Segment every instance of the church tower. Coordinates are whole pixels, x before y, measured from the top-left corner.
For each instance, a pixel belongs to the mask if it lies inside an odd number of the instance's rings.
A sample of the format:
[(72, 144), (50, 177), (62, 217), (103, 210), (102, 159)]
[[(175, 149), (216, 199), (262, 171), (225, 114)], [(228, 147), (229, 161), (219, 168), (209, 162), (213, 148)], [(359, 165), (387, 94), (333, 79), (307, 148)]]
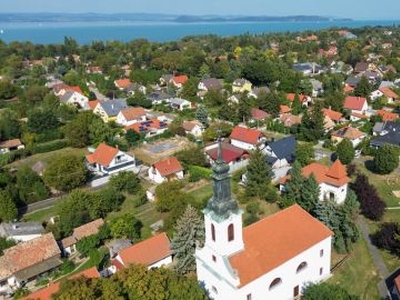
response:
[(221, 141), (218, 142), (218, 156), (213, 168), (213, 195), (206, 207), (203, 211), (205, 220), (205, 246), (214, 252), (216, 256), (228, 256), (243, 249), (242, 230), (242, 212), (239, 208), (236, 200), (232, 198), (230, 182), (229, 167), (222, 159), (222, 150)]

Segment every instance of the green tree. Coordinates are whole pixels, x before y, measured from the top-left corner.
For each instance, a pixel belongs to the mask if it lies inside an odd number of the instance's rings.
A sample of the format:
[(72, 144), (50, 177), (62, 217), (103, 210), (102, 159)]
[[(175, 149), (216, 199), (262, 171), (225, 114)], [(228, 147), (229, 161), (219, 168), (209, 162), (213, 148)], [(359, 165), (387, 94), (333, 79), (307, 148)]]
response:
[(123, 171), (111, 176), (110, 180), (109, 181), (110, 185), (116, 190), (122, 192), (127, 192), (130, 194), (134, 194), (138, 193), (141, 189), (140, 180), (136, 174), (132, 172)]
[(209, 124), (208, 119), (208, 112), (205, 106), (199, 105), (196, 111), (196, 118), (203, 126), (203, 128), (207, 128)]
[(324, 125), (324, 117), (322, 109), (322, 103), (317, 101), (309, 111), (304, 113), (301, 124), (301, 137), (307, 141), (315, 142), (319, 140), (323, 137), (325, 132)]
[(368, 97), (371, 92), (372, 92), (373, 88), (368, 79), (364, 76), (362, 76), (359, 82), (355, 88), (354, 90), (354, 94), (355, 96), (364, 97)]
[(178, 159), (185, 167), (185, 168), (191, 165), (206, 167), (209, 165), (206, 159), (206, 157), (202, 148), (200, 147), (193, 147), (193, 146), (184, 149), (176, 153), (175, 154), (175, 155)]
[(379, 174), (388, 174), (395, 170), (398, 167), (399, 163), (399, 147), (388, 144), (383, 144), (380, 148), (376, 153), (373, 160), (374, 168), (375, 172)]
[(10, 221), (14, 220), (17, 216), (18, 211), (15, 203), (9, 193), (5, 191), (0, 191), (0, 220), (3, 221)]
[(111, 221), (110, 226), (111, 235), (115, 238), (123, 238), (132, 240), (136, 241), (141, 239), (141, 230), (144, 224), (139, 220), (131, 213), (127, 213)]
[(258, 102), (261, 109), (270, 114), (274, 117), (276, 117), (279, 115), (281, 102), (277, 94), (272, 92), (271, 93), (261, 92), (258, 98)]
[(2, 140), (6, 140), (20, 137), (21, 133), (21, 125), (19, 120), (15, 112), (9, 109), (3, 109), (0, 113), (0, 139)]
[(287, 207), (295, 203), (301, 202), (302, 187), (304, 179), (302, 176), (302, 171), (301, 164), (297, 161), (295, 161), (292, 166), (292, 168), (290, 171), (290, 177), (289, 181), (285, 184), (285, 193), (281, 204), (283, 207)]
[(125, 138), (130, 146), (137, 146), (139, 141), (143, 138), (142, 135), (141, 135), (135, 131), (131, 129), (129, 129), (126, 131)]
[(89, 203), (87, 207), (90, 217), (93, 219), (106, 217), (107, 214), (113, 211), (117, 211), (125, 200), (125, 196), (121, 192), (117, 191), (111, 187), (106, 187), (97, 192), (91, 194), (90, 201), (90, 205)]
[(311, 163), (311, 162), (314, 158), (314, 151), (313, 144), (311, 143), (298, 143), (295, 150), (295, 157), (296, 159), (300, 164), (303, 167)]
[(157, 199), (156, 203), (156, 207), (158, 211), (162, 212), (166, 212), (170, 211), (173, 206), (176, 202), (181, 202), (181, 201), (185, 202), (185, 194), (181, 190), (183, 184), (179, 181), (170, 181), (168, 182), (164, 182), (157, 186), (155, 190), (155, 195)]
[(45, 86), (36, 85), (32, 85), (28, 87), (25, 93), (25, 95), (28, 101), (30, 101), (33, 103), (42, 102), (49, 91)]
[(16, 175), (17, 185), (20, 200), (26, 203), (30, 203), (45, 199), (49, 196), (49, 189), (45, 185), (40, 176), (33, 171), (28, 167), (26, 166), (19, 169)]
[(86, 183), (88, 176), (88, 172), (82, 158), (78, 157), (74, 155), (63, 155), (54, 157), (49, 163), (43, 174), (43, 178), (46, 184), (60, 191), (70, 191), (75, 188), (79, 187)]
[(174, 236), (171, 242), (171, 247), (177, 261), (175, 269), (181, 274), (186, 274), (195, 270), (196, 267), (194, 254), (196, 247), (203, 247), (205, 236), (203, 219), (199, 215), (196, 209), (189, 205), (188, 205), (185, 211), (176, 224)]
[(0, 237), (0, 254), (2, 257), (4, 250), (14, 246), (18, 243), (12, 239), (4, 238), (5, 237)]
[(199, 81), (199, 79), (194, 77), (190, 77), (183, 86), (181, 96), (185, 99), (191, 100), (193, 101), (197, 99), (197, 89)]
[(268, 192), (272, 177), (272, 171), (270, 166), (267, 162), (266, 156), (258, 146), (250, 153), (249, 163), (247, 167), (246, 178), (246, 184), (245, 182), (246, 190), (246, 194), (249, 196), (256, 196), (264, 200)]
[(148, 99), (147, 99), (145, 95), (139, 91), (136, 91), (132, 97), (127, 98), (127, 104), (134, 107), (141, 107), (146, 108), (148, 109), (152, 107), (152, 102)]
[(95, 119), (99, 119), (99, 117), (92, 113), (88, 111), (89, 112), (84, 112), (80, 113), (70, 122), (64, 127), (65, 136), (73, 147), (82, 147), (86, 146), (91, 145), (93, 141), (92, 138), (90, 128)]
[(297, 93), (296, 93), (293, 101), (291, 106), (292, 112), (292, 114), (297, 115), (299, 115), (301, 113), (302, 109), (302, 104), (300, 100), (299, 94)]
[(337, 153), (339, 159), (343, 164), (347, 165), (351, 163), (355, 156), (355, 150), (351, 141), (350, 140), (345, 138), (338, 144), (336, 153)]
[(356, 300), (361, 299), (357, 296), (349, 294), (346, 290), (339, 285), (335, 284), (331, 284), (326, 282), (322, 282), (317, 284), (311, 284), (307, 286), (303, 295), (302, 299), (307, 300)]
[(88, 256), (91, 250), (95, 249), (99, 246), (100, 242), (100, 240), (97, 234), (95, 234), (93, 235), (87, 236), (78, 241), (76, 246), (79, 253), (85, 256)]
[(39, 109), (33, 109), (33, 110), (29, 112), (28, 117), (27, 126), (29, 131), (35, 133), (44, 133), (44, 132), (56, 129), (59, 125), (59, 121), (55, 115), (51, 110), (37, 108)]
[(320, 190), (319, 184), (318, 183), (315, 178), (314, 174), (311, 174), (309, 177), (304, 179), (303, 184), (301, 190), (301, 196), (297, 203), (304, 209), (309, 212), (311, 213), (314, 211), (315, 207), (319, 200)]
[(337, 91), (336, 92), (330, 93), (325, 92), (326, 94), (324, 101), (324, 106), (333, 110), (339, 112), (343, 111), (343, 106), (345, 97), (342, 91)]

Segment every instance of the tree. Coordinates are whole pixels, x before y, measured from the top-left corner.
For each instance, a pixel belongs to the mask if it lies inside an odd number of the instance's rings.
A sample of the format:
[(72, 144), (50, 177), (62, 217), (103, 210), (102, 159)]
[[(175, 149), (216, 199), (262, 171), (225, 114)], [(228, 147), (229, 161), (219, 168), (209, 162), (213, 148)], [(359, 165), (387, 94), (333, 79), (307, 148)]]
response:
[(308, 141), (315, 142), (319, 140), (323, 137), (325, 132), (324, 125), (324, 117), (322, 109), (322, 102), (316, 102), (309, 112), (306, 111), (303, 116), (302, 119), (300, 133), (301, 131), (301, 136), (304, 140)]
[(308, 300), (356, 300), (361, 299), (357, 296), (350, 294), (344, 289), (339, 285), (335, 284), (332, 284), (325, 282), (315, 284), (311, 284), (307, 286), (303, 295), (301, 299)]
[(20, 200), (26, 203), (30, 203), (45, 199), (49, 196), (49, 189), (47, 188), (42, 180), (42, 178), (28, 167), (27, 166), (19, 169), (16, 176), (17, 182), (17, 186)]
[(3, 140), (7, 140), (20, 137), (21, 133), (21, 125), (19, 120), (15, 112), (9, 109), (3, 109), (0, 113), (0, 139)]
[(344, 95), (341, 91), (337, 91), (329, 94), (325, 91), (326, 95), (324, 101), (324, 106), (338, 112), (341, 112), (343, 109), (344, 99), (345, 99)]
[(156, 187), (155, 191), (155, 195), (157, 199), (156, 203), (156, 207), (158, 211), (162, 212), (166, 212), (170, 211), (174, 204), (174, 203), (183, 201), (184, 203), (186, 198), (184, 193), (180, 190), (182, 187), (182, 182), (178, 181), (168, 181), (162, 183)]
[(194, 165), (204, 167), (208, 167), (209, 165), (206, 159), (206, 157), (202, 148), (200, 147), (193, 147), (193, 146), (184, 149), (176, 153), (175, 154), (175, 155), (178, 159), (185, 167), (185, 168), (191, 165)]
[(386, 222), (381, 224), (379, 230), (374, 233), (372, 237), (372, 240), (375, 245), (380, 248), (388, 251), (395, 255), (400, 255), (400, 238), (399, 240), (400, 231), (399, 224), (392, 222)]
[(15, 240), (2, 237), (0, 237), (0, 256), (2, 256), (4, 250), (14, 246), (17, 244)]
[(298, 143), (295, 150), (295, 157), (296, 159), (300, 164), (303, 167), (309, 164), (314, 158), (314, 151), (313, 144), (311, 143)]
[(60, 191), (70, 191), (75, 188), (79, 187), (86, 183), (89, 174), (83, 161), (83, 159), (74, 155), (63, 155), (54, 157), (49, 163), (43, 174), (43, 178), (47, 185), (55, 188)]
[(44, 133), (44, 132), (56, 129), (59, 125), (59, 121), (55, 115), (51, 110), (47, 109), (42, 109), (38, 108), (40, 109), (33, 109), (33, 110), (29, 112), (28, 117), (27, 126), (29, 131), (35, 133)]
[(247, 167), (246, 178), (246, 194), (250, 196), (256, 196), (264, 200), (268, 192), (268, 188), (272, 178), (272, 171), (270, 165), (268, 165), (266, 156), (258, 146), (250, 154), (249, 163)]
[(106, 124), (104, 124), (100, 118), (96, 115), (91, 112), (81, 112), (70, 122), (64, 127), (65, 136), (69, 141), (72, 146), (77, 147), (82, 147), (87, 146), (93, 144), (97, 141), (101, 142), (105, 141), (104, 133), (107, 137), (109, 134), (109, 130)]
[(376, 153), (373, 160), (374, 166), (374, 170), (379, 174), (388, 174), (395, 170), (398, 167), (399, 163), (399, 147), (388, 144), (383, 144), (380, 148)]
[(142, 139), (142, 135), (141, 135), (135, 131), (131, 129), (129, 129), (126, 131), (125, 138), (130, 146), (137, 146), (139, 141)]
[(300, 100), (299, 94), (297, 93), (296, 93), (293, 101), (291, 106), (292, 112), (292, 114), (297, 115), (299, 115), (301, 112), (302, 108), (302, 104)]
[(133, 96), (130, 97), (126, 100), (128, 105), (135, 107), (142, 107), (148, 109), (152, 107), (152, 104), (151, 100), (147, 99), (145, 95), (139, 91), (136, 91)]
[(360, 97), (368, 97), (371, 92), (372, 92), (373, 88), (369, 81), (367, 77), (363, 76), (362, 76), (359, 82), (355, 88), (354, 91), (354, 95)]
[(88, 236), (87, 236), (78, 241), (76, 246), (79, 253), (85, 256), (89, 256), (88, 255), (93, 249), (97, 249), (98, 245), (100, 244), (100, 240), (97, 234), (92, 235)]
[(177, 260), (176, 269), (180, 274), (185, 274), (195, 270), (195, 259), (194, 255), (196, 247), (203, 247), (205, 236), (203, 219), (200, 217), (196, 209), (189, 205), (188, 205), (184, 213), (178, 221), (175, 227), (175, 231), (174, 236), (171, 242), (171, 246)]
[(311, 174), (309, 177), (304, 179), (303, 184), (301, 190), (302, 191), (301, 196), (297, 203), (304, 209), (309, 212), (311, 213), (314, 211), (316, 204), (319, 200), (320, 192), (320, 188), (318, 183), (315, 178), (314, 174)]
[(116, 190), (121, 192), (124, 191), (129, 193), (130, 194), (134, 194), (138, 193), (141, 189), (140, 180), (136, 174), (132, 172), (123, 171), (113, 175), (112, 175), (109, 181), (110, 185)]
[(337, 152), (338, 158), (343, 164), (347, 165), (351, 163), (355, 156), (355, 150), (352, 143), (349, 139), (345, 138), (338, 144), (336, 154)]
[(141, 230), (144, 224), (139, 220), (131, 213), (127, 213), (113, 220), (110, 224), (110, 228), (111, 234), (114, 238), (118, 239), (119, 238), (123, 238), (136, 241), (141, 239)]
[(197, 89), (199, 81), (198, 79), (194, 77), (190, 77), (183, 86), (181, 96), (185, 99), (192, 100), (196, 100)]
[(286, 182), (285, 187), (285, 193), (281, 204), (283, 207), (287, 207), (295, 203), (298, 203), (301, 199), (302, 187), (304, 179), (302, 176), (302, 169), (300, 164), (297, 160), (293, 164), (292, 168), (290, 171), (290, 178), (288, 182)]
[(262, 91), (258, 97), (258, 102), (261, 109), (270, 114), (274, 117), (278, 117), (280, 110), (280, 106), (281, 102), (277, 94), (272, 92), (268, 93)]
[(0, 220), (3, 221), (10, 221), (14, 220), (17, 216), (18, 212), (16, 205), (9, 193), (5, 191), (0, 191)]
[(117, 191), (111, 187), (106, 187), (100, 191), (92, 193), (87, 206), (87, 209), (91, 218), (94, 219), (106, 217), (107, 214), (113, 211), (117, 211), (125, 200), (125, 196), (121, 192)]
[(207, 128), (209, 124), (208, 119), (208, 112), (205, 106), (199, 105), (196, 111), (196, 118), (203, 126), (203, 128)]

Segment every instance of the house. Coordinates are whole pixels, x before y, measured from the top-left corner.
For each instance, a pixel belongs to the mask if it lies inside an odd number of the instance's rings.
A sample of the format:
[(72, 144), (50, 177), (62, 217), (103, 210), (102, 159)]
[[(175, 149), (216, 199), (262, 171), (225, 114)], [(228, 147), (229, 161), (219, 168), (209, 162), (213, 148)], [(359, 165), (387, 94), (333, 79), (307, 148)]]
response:
[(252, 108), (250, 111), (250, 122), (257, 122), (257, 125), (259, 121), (263, 121), (266, 119), (271, 117), (271, 115), (264, 111), (260, 109), (256, 108)]
[(396, 113), (395, 113), (385, 110), (381, 109), (383, 110), (377, 110), (376, 113), (379, 116), (381, 116), (383, 122), (390, 121), (394, 121), (399, 118), (399, 115)]
[[(307, 177), (311, 176), (312, 173), (316, 180), (319, 185), (320, 191), (319, 200), (322, 201), (329, 200), (334, 201), (338, 204), (342, 204), (345, 200), (347, 195), (348, 183), (350, 182), (350, 178), (347, 176), (347, 172), (345, 167), (338, 158), (332, 165), (331, 167), (315, 162), (308, 165), (302, 168), (302, 176)], [(290, 179), (290, 174), (280, 180), (280, 190), (284, 192), (285, 188), (284, 184)]]
[(350, 126), (346, 126), (346, 127), (341, 128), (336, 131), (332, 132), (331, 137), (332, 143), (336, 144), (340, 143), (343, 139), (348, 139), (352, 144), (354, 148), (358, 146), (366, 136), (363, 132), (356, 128)]
[(90, 100), (89, 102), (88, 100), (88, 105), (90, 110), (93, 111), (94, 111), (94, 110), (99, 102), (101, 101), (98, 100)]
[[(343, 114), (339, 112), (330, 109), (324, 108), (323, 109), (324, 119), (324, 123), (325, 129), (329, 131), (330, 130), (336, 125), (340, 123), (343, 119)], [(327, 126), (327, 124), (331, 124), (331, 126)]]
[(128, 126), (135, 123), (146, 120), (146, 116), (147, 114), (145, 110), (141, 107), (129, 107), (124, 109), (123, 109), (119, 112), (117, 116), (116, 123), (123, 126)]
[(205, 78), (200, 81), (198, 85), (198, 89), (201, 91), (219, 90), (222, 89), (222, 79), (212, 78)]
[(280, 116), (287, 114), (291, 112), (291, 108), (289, 106), (285, 105), (280, 105)]
[(166, 75), (162, 75), (159, 79), (160, 84), (161, 86), (165, 86), (170, 83), (172, 79), (175, 76), (172, 74), (164, 74)]
[(60, 245), (64, 255), (68, 256), (75, 253), (77, 249), (76, 248), (76, 243), (85, 237), (87, 237), (98, 233), (101, 226), (104, 225), (104, 220), (101, 218), (95, 220), (75, 228), (73, 231), (72, 235), (61, 240)]
[(41, 275), (59, 267), (62, 263), (60, 256), (60, 250), (52, 233), (48, 233), (41, 236), (16, 245), (3, 251), (4, 255), (0, 257), (0, 294), (4, 293), (9, 294), (28, 282), (33, 281)]
[(88, 110), (90, 109), (89, 105), (89, 101), (88, 97), (84, 96), (83, 94), (73, 90), (70, 90), (66, 92), (61, 96), (60, 97), (60, 102), (65, 104), (77, 106), (79, 109)]
[(301, 124), (302, 119), (302, 115), (294, 115), (290, 113), (284, 113), (286, 114), (281, 114), (281, 116), (279, 118), (280, 122), (282, 122), (283, 123), (285, 127), (292, 127), (290, 126)]
[(166, 120), (162, 121), (156, 118), (149, 118), (144, 121), (142, 121), (129, 125), (124, 128), (125, 131), (132, 130), (139, 134), (143, 134), (146, 138), (156, 135), (161, 134), (168, 129), (168, 124)]
[(368, 109), (368, 104), (366, 98), (362, 97), (348, 96), (345, 99), (344, 103), (343, 108), (348, 110), (352, 113), (350, 118), (352, 121), (356, 121), (361, 118), (365, 117), (365, 115)]
[[(303, 94), (299, 94), (298, 96), (300, 101), (302, 104), (302, 105), (308, 107), (311, 103), (312, 105), (312, 98), (309, 96)], [(289, 93), (286, 95), (286, 99), (292, 103), (293, 103), (294, 99), (295, 99), (296, 95), (295, 93)]]
[(188, 78), (188, 76), (184, 75), (175, 75), (177, 76), (173, 76), (170, 81), (176, 88), (181, 89), (186, 82), (187, 82)]
[(110, 256), (111, 259), (115, 258), (121, 250), (131, 247), (132, 245), (131, 241), (126, 239), (115, 239), (106, 244), (106, 245), (109, 250)]
[(386, 97), (388, 101), (388, 103), (392, 103), (398, 100), (399, 98), (399, 96), (392, 90), (388, 87), (383, 87), (379, 89), (382, 94), (382, 95)]
[(296, 71), (300, 72), (305, 76), (312, 76), (320, 74), (324, 72), (324, 68), (316, 63), (295, 63), (297, 64), (293, 64), (292, 69)]
[(385, 122), (378, 122), (374, 125), (373, 130), (373, 135), (377, 136), (378, 137), (372, 139), (370, 143), (370, 146), (377, 148), (378, 148), (385, 144), (389, 144), (393, 145), (400, 146), (400, 123), (399, 123), (392, 121), (387, 121)]
[(394, 278), (393, 291), (393, 292), (400, 300), (400, 275), (399, 275)]
[(178, 98), (172, 98), (170, 101), (170, 106), (174, 109), (176, 109), (182, 111), (185, 109), (191, 109), (192, 105), (190, 101), (184, 99)]
[(135, 158), (128, 154), (119, 150), (118, 148), (112, 147), (102, 142), (95, 150), (93, 153), (86, 155), (86, 163), (90, 171), (97, 172), (104, 175), (110, 175), (125, 170), (132, 168), (135, 164)]
[(148, 269), (160, 267), (170, 265), (172, 262), (172, 251), (170, 246), (170, 242), (167, 235), (163, 232), (145, 240), (131, 246), (120, 251), (116, 257), (111, 263), (115, 266), (115, 270), (129, 266), (131, 264), (141, 264), (146, 265)]
[(266, 139), (264, 135), (261, 131), (254, 129), (247, 128), (239, 126), (237, 126), (233, 128), (233, 129), (230, 136), (231, 142), (232, 145), (246, 150), (254, 150), (256, 146), (260, 143), (264, 143)]
[(164, 103), (169, 103), (173, 96), (161, 91), (155, 91), (157, 92), (153, 92), (147, 95), (147, 99), (151, 101), (153, 105), (158, 105)]
[(367, 62), (357, 62), (355, 66), (354, 71), (356, 73), (362, 73), (366, 72), (369, 68), (369, 63)]
[(14, 240), (18, 242), (24, 242), (41, 236), (45, 231), (42, 224), (39, 222), (11, 222), (13, 223), (2, 222), (0, 225), (0, 237)]
[(161, 183), (167, 181), (179, 179), (183, 179), (184, 174), (183, 173), (183, 168), (179, 161), (176, 157), (172, 156), (152, 164), (148, 171), (149, 178), (157, 183)]
[(190, 134), (196, 137), (200, 137), (202, 135), (203, 131), (203, 129), (202, 124), (196, 121), (184, 121), (182, 124), (182, 128), (184, 129), (185, 133), (186, 134)]
[(1, 141), (0, 144), (0, 154), (3, 154), (12, 151), (16, 150), (25, 149), (25, 148), (24, 144), (19, 140), (21, 139), (11, 139), (13, 140)]
[(311, 78), (310, 81), (312, 88), (312, 97), (321, 97), (324, 92), (323, 86), (322, 82), (313, 78)]
[[(52, 282), (46, 287), (38, 290), (20, 299), (23, 300), (53, 300), (52, 295), (57, 293), (59, 291), (60, 287), (61, 281), (56, 281), (58, 282)], [(86, 278), (100, 278), (101, 276), (99, 272), (96, 267), (92, 267), (90, 268), (85, 270), (68, 277), (67, 280), (82, 277), (82, 276)]]
[(232, 93), (238, 93), (251, 92), (252, 90), (252, 83), (246, 79), (242, 78), (241, 78), (233, 81), (232, 86)]
[(197, 247), (195, 253), (197, 279), (208, 292), (210, 298), (215, 300), (272, 299), (297, 299), (308, 284), (320, 282), (330, 277), (330, 267), (332, 231), (296, 204), (248, 226), (243, 228), (242, 221), (243, 212), (231, 195), (229, 170), (223, 161), (218, 161), (213, 168), (213, 186), (214, 193), (203, 212), (205, 227), (205, 242), (203, 247)]
[(295, 150), (297, 145), (297, 141), (293, 136), (289, 136), (281, 139), (277, 141), (268, 142), (266, 146), (263, 150), (267, 155), (267, 162), (274, 168), (280, 168), (285, 167), (289, 165), (294, 161), (295, 157)]
[(114, 85), (120, 90), (123, 91), (130, 87), (132, 84), (132, 82), (127, 78), (122, 78), (114, 81)]
[[(232, 173), (247, 166), (249, 162), (249, 152), (241, 148), (236, 147), (228, 143), (223, 142), (221, 143), (214, 143), (205, 147), (205, 151), (209, 161), (212, 164), (214, 164), (218, 158), (219, 155), (221, 155), (221, 159), (230, 167), (229, 172)], [(219, 150), (219, 145), (221, 146)]]
[(93, 111), (93, 113), (99, 115), (105, 123), (116, 120), (118, 115), (121, 110), (128, 108), (127, 104), (126, 99), (112, 99), (114, 100), (102, 101), (104, 102), (99, 102)]
[(266, 86), (262, 86), (264, 87), (256, 87), (251, 90), (248, 94), (248, 97), (252, 97), (258, 99), (259, 96), (263, 94), (267, 94), (271, 92), (271, 90)]

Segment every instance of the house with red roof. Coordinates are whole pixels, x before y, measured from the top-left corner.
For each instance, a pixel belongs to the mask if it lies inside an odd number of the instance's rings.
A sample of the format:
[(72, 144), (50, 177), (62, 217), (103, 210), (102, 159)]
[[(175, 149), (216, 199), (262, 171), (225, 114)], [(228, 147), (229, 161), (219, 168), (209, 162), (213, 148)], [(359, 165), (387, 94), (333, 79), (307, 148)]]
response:
[(354, 148), (358, 146), (366, 136), (366, 134), (357, 128), (351, 126), (347, 126), (334, 131), (331, 135), (331, 139), (334, 144), (338, 144), (339, 143), (344, 139), (348, 139), (352, 144)]
[(130, 125), (124, 127), (124, 131), (132, 130), (139, 134), (144, 135), (145, 139), (146, 138), (156, 135), (161, 134), (168, 129), (168, 124), (166, 120), (161, 120), (157, 118), (146, 118), (146, 120), (144, 121), (137, 122)]
[[(311, 103), (312, 105), (312, 98), (310, 96), (302, 94), (299, 94), (299, 99), (302, 104), (302, 105), (308, 107)], [(296, 95), (295, 93), (289, 93), (286, 95), (286, 99), (292, 103), (293, 103), (294, 99), (295, 99)]]
[(237, 126), (233, 128), (233, 129), (230, 136), (231, 142), (232, 145), (246, 150), (253, 150), (260, 143), (262, 143), (266, 141), (266, 139), (264, 135), (261, 131), (254, 129), (244, 127), (240, 126)]
[(386, 97), (387, 101), (389, 104), (394, 102), (399, 99), (399, 96), (392, 90), (389, 87), (385, 86), (386, 87), (382, 87), (370, 93), (370, 97), (372, 101), (378, 100), (380, 98), (384, 96)]
[(86, 156), (86, 164), (89, 170), (103, 175), (109, 175), (117, 173), (121, 171), (131, 169), (135, 164), (135, 158), (132, 156), (122, 151), (117, 148), (110, 146), (102, 142), (94, 151)]
[(122, 126), (128, 126), (135, 123), (146, 120), (147, 113), (146, 112), (142, 107), (129, 107), (123, 109), (119, 112), (117, 116), (116, 123)]
[(263, 121), (264, 120), (271, 117), (271, 115), (264, 111), (260, 109), (256, 108), (252, 108), (250, 111), (251, 118), (250, 121), (253, 122)]
[(382, 121), (384, 122), (389, 121), (394, 121), (399, 118), (399, 115), (396, 113), (391, 112), (387, 110), (385, 110), (381, 109), (383, 110), (378, 110), (377, 109), (376, 114), (382, 117)]
[(231, 194), (229, 170), (224, 162), (217, 161), (213, 168), (214, 193), (204, 209), (205, 239), (204, 246), (196, 248), (195, 254), (197, 279), (209, 293), (209, 297), (214, 300), (289, 299), (298, 299), (306, 286), (311, 283), (315, 283), (328, 279), (330, 275), (331, 244), (333, 232), (322, 223), (296, 204), (243, 228), (242, 221), (242, 211)]
[(368, 103), (366, 98), (362, 97), (351, 96), (347, 96), (345, 99), (344, 103), (343, 108), (348, 110), (352, 113), (350, 118), (352, 121), (356, 121), (363, 118), (367, 118), (366, 113), (369, 107), (368, 108)]
[(331, 130), (338, 124), (343, 120), (343, 114), (330, 109), (324, 108), (323, 107), (324, 121), (324, 128), (326, 132), (330, 131)]
[(132, 264), (141, 264), (146, 266), (150, 269), (170, 265), (172, 262), (172, 251), (170, 245), (170, 241), (167, 235), (163, 232), (145, 240), (135, 244), (130, 247), (124, 249), (120, 251), (116, 257), (112, 262), (115, 271), (126, 267)]
[(159, 161), (151, 165), (148, 172), (149, 179), (155, 181), (156, 183), (160, 183), (172, 180), (183, 179), (184, 176), (183, 171), (184, 169), (179, 161), (176, 157), (172, 156), (165, 159)]
[[(308, 177), (313, 174), (320, 187), (320, 195), (319, 199), (323, 201), (328, 199), (334, 201), (338, 204), (342, 204), (344, 202), (347, 195), (348, 183), (350, 182), (350, 178), (347, 175), (347, 171), (345, 166), (338, 159), (329, 167), (325, 165), (315, 162), (303, 167), (302, 172), (303, 177)], [(290, 174), (280, 180), (280, 189), (283, 193), (285, 190), (284, 184), (290, 179)]]
[[(230, 171), (228, 172), (232, 173), (248, 165), (249, 161), (249, 152), (241, 148), (236, 147), (228, 143), (222, 142), (221, 145), (221, 154), (223, 161), (229, 165)], [(215, 163), (218, 157), (218, 143), (214, 143), (206, 146), (205, 149), (206, 155), (208, 159), (211, 164)]]
[(185, 132), (185, 134), (190, 134), (196, 137), (200, 137), (202, 134), (204, 130), (204, 129), (201, 123), (197, 121), (184, 121), (181, 125)]
[(188, 76), (186, 75), (175, 75), (177, 76), (173, 76), (170, 81), (175, 87), (179, 89), (183, 87), (183, 85), (187, 82), (188, 78)]
[(123, 91), (127, 89), (133, 84), (130, 80), (129, 78), (122, 78), (114, 81), (114, 85), (120, 90)]
[(3, 154), (11, 151), (23, 149), (25, 148), (25, 146), (21, 141), (20, 139), (10, 139), (12, 140), (1, 141), (0, 144), (0, 154)]
[[(52, 295), (56, 294), (59, 291), (60, 287), (61, 281), (56, 281), (58, 282), (53, 282), (51, 283), (46, 287), (38, 290), (20, 299), (23, 300), (53, 300)], [(88, 269), (77, 273), (73, 275), (68, 277), (67, 280), (71, 279), (75, 279), (84, 276), (82, 277), (89, 278), (100, 278), (101, 276), (99, 272), (96, 267), (92, 267)]]

